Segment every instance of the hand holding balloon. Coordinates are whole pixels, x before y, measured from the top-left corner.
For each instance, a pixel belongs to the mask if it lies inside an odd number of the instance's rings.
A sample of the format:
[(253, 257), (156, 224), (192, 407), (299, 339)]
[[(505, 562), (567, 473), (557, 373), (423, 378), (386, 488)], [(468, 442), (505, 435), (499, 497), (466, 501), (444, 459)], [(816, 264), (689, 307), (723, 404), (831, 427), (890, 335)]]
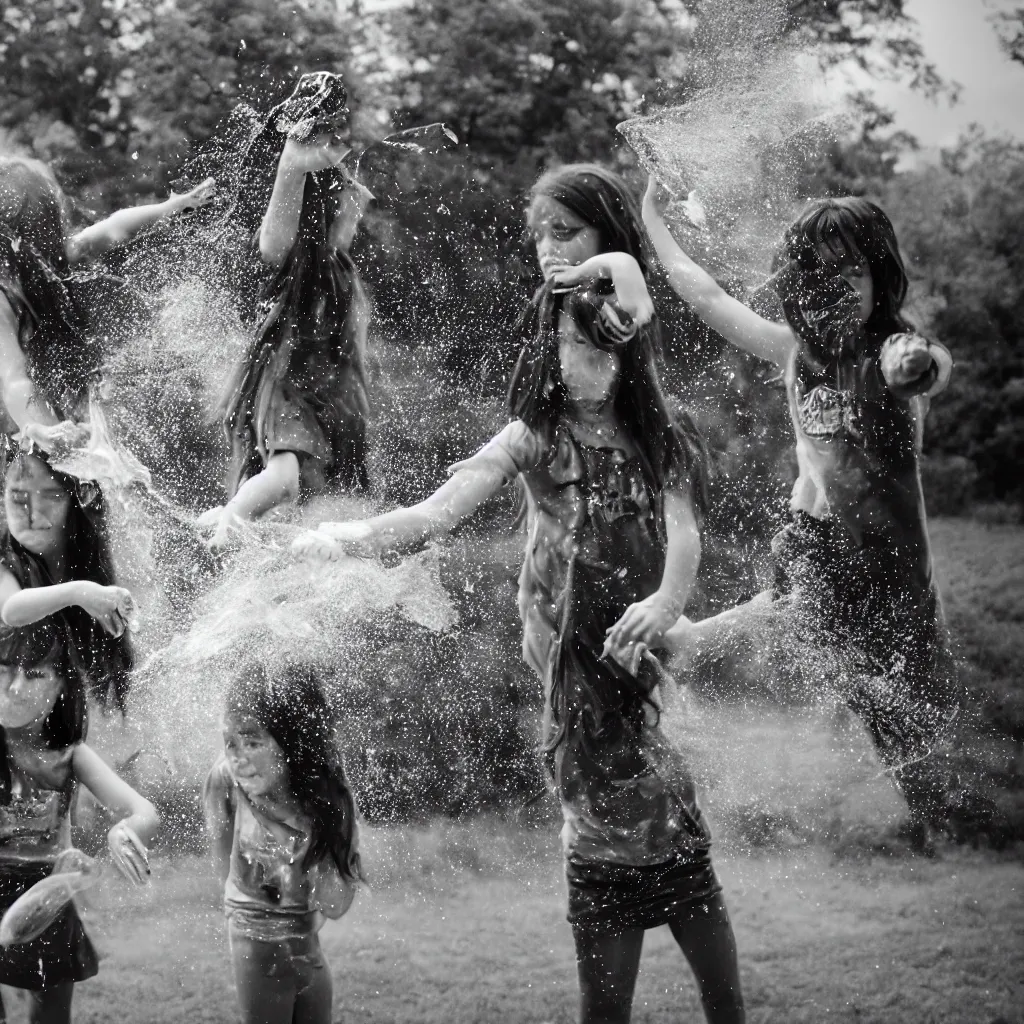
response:
[(151, 872), (147, 848), (134, 830), (128, 825), (125, 819), (112, 826), (108, 833), (108, 846), (115, 866), (129, 881), (141, 886), (148, 884), (149, 876)]
[(101, 865), (94, 859), (75, 849), (69, 849), (58, 857), (52, 874), (33, 885), (10, 906), (0, 921), (0, 946), (5, 947), (30, 942), (44, 933), (59, 918), (74, 896), (98, 883), (101, 873)]

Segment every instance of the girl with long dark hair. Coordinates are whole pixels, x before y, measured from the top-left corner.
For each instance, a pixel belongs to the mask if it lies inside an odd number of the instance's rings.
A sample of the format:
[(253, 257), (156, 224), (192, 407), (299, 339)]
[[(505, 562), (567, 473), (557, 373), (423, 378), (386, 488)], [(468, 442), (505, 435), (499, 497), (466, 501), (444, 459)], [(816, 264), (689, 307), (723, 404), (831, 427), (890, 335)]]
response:
[(4, 505), (7, 528), (0, 547), (0, 618), (6, 626), (21, 627), (44, 620), (52, 621), (63, 633), (72, 665), (90, 691), (100, 702), (124, 710), (134, 658), (127, 631), (137, 613), (131, 593), (116, 584), (108, 537), (106, 501), (98, 487), (53, 470), (38, 449), (33, 453), (18, 451), (2, 460), (4, 471)]
[[(622, 179), (597, 165), (569, 165), (542, 176), (532, 191), (527, 220), (543, 282), (523, 315), (524, 341), (508, 392), (509, 424), (473, 457), (452, 467), (450, 480), (422, 503), (363, 521), (325, 524), (295, 540), (294, 551), (321, 557), (408, 549), (449, 531), (509, 482), (519, 481), (525, 494), (526, 548), (519, 593), (524, 656), (544, 684), (543, 762), (563, 810), (569, 913), (577, 950), (582, 1022), (628, 1021), (645, 929), (667, 923), (697, 976), (707, 1020), (721, 1023), (743, 1021), (735, 942), (709, 852), (711, 837), (686, 766), (658, 728), (657, 672), (642, 648), (660, 649), (690, 596), (700, 557), (698, 521), (704, 502), (704, 449), (690, 418), (670, 412), (655, 369), (658, 328), (644, 279), (647, 261), (639, 213)], [(559, 272), (586, 263), (584, 287), (558, 287)]]
[(218, 865), (225, 880), (225, 901), (232, 960), (243, 1021), (271, 1024), (330, 1024), (333, 984), (316, 935), (325, 917), (340, 918), (350, 907), (360, 874), (355, 803), (348, 787), (324, 694), (310, 671), (288, 663), (271, 669), (255, 663), (244, 666), (229, 686), (223, 720), (224, 751), (207, 778), (204, 799), (208, 827)]
[[(117, 869), (135, 884), (147, 884), (150, 872), (146, 845), (159, 827), (159, 816), (151, 804), (132, 789), (85, 743), (85, 693), (64, 634), (57, 624), (49, 622), (22, 629), (0, 628), (0, 915), (28, 890), (54, 871), (56, 861), (70, 845), (70, 812), (78, 783), (84, 785), (103, 806), (125, 816), (108, 831), (108, 847)], [(70, 1021), (73, 985), (97, 974), (97, 957), (72, 903), (38, 938), (0, 948), (0, 984), (28, 991), (31, 1022), (58, 1024)]]
[(211, 198), (213, 182), (207, 180), (186, 194), (172, 196), (164, 202), (124, 209), (74, 234), (67, 234), (67, 199), (48, 165), (27, 157), (0, 157), (0, 396), (10, 420), (48, 451), (55, 444), (83, 443), (88, 433), (74, 421), (84, 418), (89, 389), (96, 381), (103, 353), (100, 339), (88, 329), (88, 310), (80, 309), (67, 282), (73, 265), (106, 252), (167, 216), (205, 204)]
[(368, 410), (363, 367), (368, 305), (360, 277), (347, 253), (371, 194), (340, 165), (349, 150), (347, 93), (338, 75), (322, 72), (303, 75), (291, 97), (268, 113), (263, 129), (248, 146), (237, 201), (229, 214), (247, 228), (258, 228), (260, 258), (273, 270), (260, 291), (260, 323), (231, 380), (221, 408), (225, 433), (232, 450), (227, 505), (209, 510), (198, 519), (199, 530), (211, 532), (210, 547), (223, 549), (239, 520), (251, 519), (331, 485), (366, 487), (365, 435)]
[(948, 806), (950, 781), (939, 760), (925, 757), (956, 716), (961, 690), (946, 645), (932, 569), (918, 459), (926, 402), (945, 387), (952, 365), (947, 349), (918, 335), (903, 313), (908, 281), (893, 226), (883, 210), (867, 199), (856, 197), (814, 200), (787, 231), (770, 284), (781, 303), (784, 321), (769, 321), (730, 296), (681, 250), (662, 219), (659, 187), (652, 177), (643, 208), (647, 228), (674, 288), (714, 330), (737, 347), (776, 364), (784, 371), (800, 469), (791, 500), (792, 521), (773, 539), (774, 590), (743, 606), (696, 624), (680, 623), (676, 633), (687, 648), (732, 646), (745, 636), (751, 611), (757, 614), (763, 644), (765, 613), (778, 613), (799, 626), (802, 635), (848, 657), (842, 694), (869, 729), (880, 757), (904, 793), (922, 842), (929, 823), (941, 824)]

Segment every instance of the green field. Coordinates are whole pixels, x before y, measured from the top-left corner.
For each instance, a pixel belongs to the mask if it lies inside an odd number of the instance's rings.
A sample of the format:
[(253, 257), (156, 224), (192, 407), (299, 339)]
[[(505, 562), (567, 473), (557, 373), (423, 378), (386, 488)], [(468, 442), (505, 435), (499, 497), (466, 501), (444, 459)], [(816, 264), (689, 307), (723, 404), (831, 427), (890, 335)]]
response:
[[(909, 855), (840, 859), (816, 847), (742, 855), (725, 851), (717, 859), (738, 937), (750, 1022), (839, 1022), (922, 1024), (1017, 1021), (1024, 994), (1024, 873), (1014, 857), (945, 846), (933, 860)], [(478, 823), (474, 826), (436, 826), (429, 830), (368, 830), (364, 844), (375, 887), (361, 893), (350, 914), (321, 933), (335, 983), (336, 1021), (536, 1024), (574, 1021), (575, 973), (555, 831), (517, 832)], [(153, 885), (142, 893), (108, 885), (94, 896), (85, 920), (102, 958), (100, 976), (78, 988), (76, 1021), (131, 1021), (137, 1024), (232, 1021), (233, 999), (217, 885), (202, 860), (156, 858)], [(702, 1020), (694, 986), (666, 928), (648, 935), (635, 1004), (636, 1023)]]

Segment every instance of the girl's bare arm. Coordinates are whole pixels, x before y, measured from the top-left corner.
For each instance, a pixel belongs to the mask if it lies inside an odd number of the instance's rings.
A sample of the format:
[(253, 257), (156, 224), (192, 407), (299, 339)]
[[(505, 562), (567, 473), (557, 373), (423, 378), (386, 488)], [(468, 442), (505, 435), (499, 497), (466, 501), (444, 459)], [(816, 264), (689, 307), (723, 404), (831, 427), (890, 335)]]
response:
[(643, 217), (650, 238), (665, 269), (671, 286), (694, 310), (706, 324), (732, 344), (752, 354), (784, 367), (796, 343), (796, 338), (788, 325), (775, 323), (762, 317), (730, 295), (702, 268), (685, 253), (671, 234), (663, 218), (657, 198), (660, 187), (652, 176), (643, 202)]
[(12, 306), (4, 295), (0, 293), (0, 393), (3, 403), (14, 422), (22, 429), (29, 423), (37, 423), (52, 427), (60, 421), (41, 392), (36, 387), (29, 377), (27, 361), (20, 344), (18, 319)]
[(664, 493), (666, 535), (667, 539), (666, 558), (660, 587), (654, 594), (630, 606), (619, 620), (608, 630), (607, 642), (614, 647), (625, 647), (634, 642), (642, 642), (652, 647), (661, 643), (667, 630), (674, 624), (682, 613), (692, 591), (701, 557), (701, 543), (692, 501), (688, 492), (674, 487)]
[(233, 844), (234, 824), (234, 812), (216, 765), (207, 780), (204, 790), (203, 800), (205, 823), (211, 844), (211, 852), (218, 875), (222, 880), (226, 880), (230, 871), (230, 858)]
[(260, 251), (263, 262), (277, 269), (284, 264), (297, 239), (305, 185), (306, 174), (337, 165), (348, 151), (346, 147), (329, 136), (306, 142), (288, 139), (280, 157), (271, 198), (260, 229)]
[(209, 178), (185, 194), (173, 194), (162, 203), (146, 204), (121, 210), (68, 238), (67, 253), (69, 261), (73, 263), (82, 259), (99, 255), (128, 241), (142, 230), (175, 213), (205, 205), (213, 198), (215, 180)]
[(316, 541), (317, 535), (349, 554), (372, 556), (388, 551), (412, 550), (429, 540), (448, 533), (503, 487), (508, 475), (497, 465), (467, 466), (455, 472), (449, 480), (423, 501), (413, 506), (398, 509), (367, 520), (320, 524), (319, 529), (300, 536), (293, 545), (293, 550), (301, 554), (318, 553)]

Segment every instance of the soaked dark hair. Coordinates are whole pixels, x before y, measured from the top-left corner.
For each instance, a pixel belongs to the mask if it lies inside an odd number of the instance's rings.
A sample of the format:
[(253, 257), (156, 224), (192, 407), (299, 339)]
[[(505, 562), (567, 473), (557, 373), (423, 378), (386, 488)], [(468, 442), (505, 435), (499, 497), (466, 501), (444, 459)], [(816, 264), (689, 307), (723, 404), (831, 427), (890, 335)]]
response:
[[(621, 362), (613, 408), (639, 452), (645, 482), (657, 508), (665, 486), (673, 481), (689, 488), (698, 517), (707, 510), (707, 456), (706, 444), (688, 414), (670, 411), (660, 384), (656, 361), (661, 346), (660, 325), (657, 317), (611, 344), (601, 329), (601, 314), (592, 308), (611, 296), (592, 289), (558, 295), (549, 284), (540, 284), (517, 324), (522, 347), (508, 390), (508, 414), (552, 439), (570, 398), (561, 376), (559, 352), (559, 320), (564, 310), (597, 348), (614, 348)], [(560, 776), (560, 752), (575, 721), (582, 722), (583, 754), (593, 753), (614, 729), (638, 729), (651, 702), (643, 688), (624, 672), (595, 657), (604, 639), (593, 635), (593, 614), (587, 610), (589, 588), (576, 584), (569, 596), (568, 620), (552, 671), (550, 705), (555, 728), (543, 747), (557, 782)], [(561, 203), (599, 233), (601, 252), (625, 252), (634, 257), (646, 278), (651, 266), (639, 210), (624, 179), (598, 164), (569, 164), (544, 174), (530, 192), (530, 210), (542, 195)]]
[(874, 296), (874, 307), (864, 330), (886, 336), (911, 329), (901, 310), (908, 290), (908, 278), (892, 222), (876, 203), (861, 197), (819, 198), (811, 202), (787, 231), (776, 264), (785, 259), (800, 259), (810, 250), (826, 249), (839, 259), (865, 262), (871, 274)]
[(81, 313), (66, 283), (69, 268), (66, 252), (65, 208), (66, 199), (50, 168), (39, 161), (21, 157), (0, 157), (0, 291), (6, 292), (19, 320), (19, 343), (25, 354), (32, 380), (62, 417), (70, 416), (83, 399), (97, 375), (101, 355), (97, 341), (88, 336)]
[[(620, 358), (620, 373), (614, 401), (615, 410), (641, 455), (646, 479), (650, 488), (660, 491), (671, 474), (689, 478), (698, 512), (706, 507), (706, 453), (703, 441), (689, 417), (670, 413), (655, 364), (661, 345), (659, 321), (656, 316), (637, 330), (630, 341), (616, 348)], [(510, 417), (521, 419), (530, 427), (550, 434), (564, 411), (568, 397), (561, 375), (558, 347), (558, 323), (563, 309), (571, 309), (572, 300), (553, 291), (550, 284), (541, 284), (520, 317), (516, 330), (522, 346), (508, 389), (507, 408)], [(562, 204), (599, 232), (602, 252), (624, 251), (634, 258), (646, 276), (650, 265), (640, 212), (623, 178), (595, 163), (569, 164), (543, 174), (530, 192), (530, 206), (543, 195)], [(576, 315), (581, 330), (587, 329)]]
[[(84, 691), (69, 656), (66, 638), (60, 628), (51, 622), (45, 621), (23, 628), (14, 629), (7, 627), (0, 629), (0, 666), (18, 666), (26, 669), (43, 665), (49, 666), (64, 683), (54, 704), (42, 725), (42, 738), (47, 748), (57, 750), (64, 749), (84, 739), (86, 715)], [(11, 799), (11, 773), (7, 755), (6, 732), (0, 725), (0, 805), (9, 804)]]
[[(103, 586), (116, 585), (109, 540), (106, 503), (102, 493), (94, 484), (81, 482), (50, 467), (41, 452), (17, 452), (2, 461), (5, 495), (12, 476), (25, 471), (27, 460), (34, 459), (46, 468), (71, 497), (66, 525), (67, 577), (73, 580), (88, 580)], [(127, 632), (118, 637), (112, 636), (82, 608), (73, 605), (49, 617), (47, 621), (59, 622), (64, 628), (72, 667), (84, 680), (89, 690), (103, 705), (124, 711), (134, 658)], [(0, 554), (0, 562), (12, 573), (23, 588), (52, 585), (53, 581), (42, 559), (24, 548), (5, 527)]]
[(270, 671), (263, 663), (254, 662), (245, 666), (232, 680), (226, 698), (226, 712), (251, 717), (268, 732), (281, 748), (288, 771), (288, 787), (303, 812), (312, 822), (312, 840), (303, 864), (306, 870), (330, 855), (342, 877), (353, 879), (362, 877), (358, 853), (353, 849), (356, 824), (356, 808), (346, 777), (339, 749), (334, 736), (332, 718), (322, 689), (310, 669), (286, 661)]
[[(218, 407), (225, 436), (233, 452), (226, 487), (231, 496), (246, 478), (261, 471), (268, 455), (264, 434), (271, 416), (271, 390), (260, 384), (271, 373), (282, 375), (288, 368), (291, 348), (298, 344), (295, 326), (329, 328), (335, 352), (344, 354), (342, 371), (353, 386), (353, 418), (365, 422), (365, 325), (368, 319), (368, 302), (356, 267), (347, 253), (330, 248), (330, 231), (350, 176), (339, 167), (306, 174), (296, 240), (285, 261), (259, 289), (265, 319), (251, 337), (246, 351), (232, 372)], [(303, 75), (290, 97), (270, 111), (244, 151), (237, 195), (225, 216), (249, 234), (258, 231), (271, 197), (279, 159), (290, 134), (311, 139), (324, 130), (348, 124), (347, 94), (340, 77), (327, 71)], [(327, 436), (334, 457), (330, 480), (346, 486), (368, 487), (364, 431), (354, 425), (332, 423)]]

